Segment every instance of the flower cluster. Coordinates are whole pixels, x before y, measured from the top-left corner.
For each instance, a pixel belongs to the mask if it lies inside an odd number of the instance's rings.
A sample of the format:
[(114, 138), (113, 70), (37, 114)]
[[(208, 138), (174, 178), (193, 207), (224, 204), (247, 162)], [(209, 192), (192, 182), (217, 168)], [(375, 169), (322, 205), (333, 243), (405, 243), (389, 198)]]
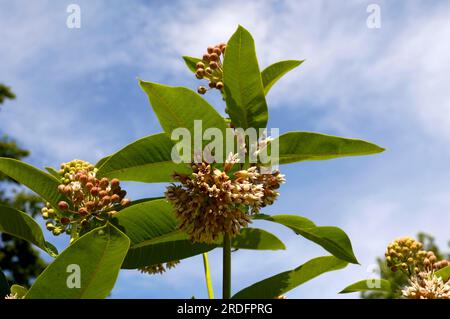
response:
[(138, 268), (141, 273), (146, 273), (151, 275), (156, 274), (161, 274), (173, 268), (178, 264), (181, 262), (177, 260), (178, 261), (171, 261), (164, 264), (161, 264), (163, 263), (147, 266), (142, 268)]
[(118, 179), (96, 178), (96, 168), (91, 164), (87, 162), (79, 160), (75, 160), (68, 163), (62, 164), (59, 173), (61, 177), (61, 183), (58, 187), (58, 191), (65, 196), (67, 200), (58, 202), (58, 210), (56, 210), (48, 203), (41, 210), (43, 218), (49, 220), (46, 224), (47, 229), (55, 235), (65, 232), (73, 236), (77, 236), (81, 231), (85, 231), (104, 224), (107, 220), (115, 214), (117, 209), (124, 207), (130, 204), (130, 200), (126, 198), (126, 191), (121, 189), (119, 180)]
[(6, 295), (4, 299), (24, 299), (24, 297), (19, 297), (18, 294), (14, 293), (9, 293), (11, 294)]
[(409, 275), (418, 273), (424, 271), (430, 271), (439, 269), (444, 267), (449, 264), (447, 260), (437, 261), (437, 256), (431, 251), (422, 250), (422, 243), (419, 242), (410, 237), (404, 237), (396, 240), (388, 245), (385, 255), (388, 267), (393, 271), (401, 270)]
[(408, 286), (402, 290), (402, 295), (409, 299), (450, 299), (450, 280), (445, 281), (440, 277), (436, 276), (433, 271), (428, 271), (424, 272), (421, 272), (411, 277), (408, 282)]
[(388, 267), (393, 271), (401, 270), (409, 277), (407, 286), (402, 289), (402, 295), (407, 298), (414, 299), (450, 299), (450, 280), (445, 281), (440, 277), (436, 276), (435, 271), (444, 268), (450, 264), (448, 260), (442, 260), (438, 261), (436, 255), (431, 251), (426, 251), (422, 249), (423, 245), (419, 242), (410, 237), (404, 237), (396, 240), (388, 245), (385, 255)]
[[(196, 70), (195, 74), (198, 79), (205, 79), (209, 81), (209, 88), (215, 88), (219, 90), (222, 90), (224, 86), (223, 81), (223, 70), (221, 58), (225, 52), (226, 46), (225, 42), (214, 46), (209, 46), (201, 61), (196, 64)], [(204, 86), (198, 86), (198, 94), (205, 94), (208, 89)]]
[(192, 241), (210, 243), (215, 241), (221, 235), (225, 233), (234, 236), (239, 233), (241, 227), (245, 227), (251, 222), (249, 213), (254, 214), (258, 213), (261, 207), (272, 204), (279, 195), (277, 190), (284, 181), (284, 176), (278, 170), (268, 174), (261, 174), (259, 168), (255, 166), (232, 173), (236, 161), (228, 162), (223, 166), (223, 171), (205, 162), (192, 164), (193, 173), (189, 175), (175, 173), (173, 178), (182, 184), (169, 186), (166, 192), (166, 198), (174, 205), (176, 214), (180, 222), (180, 228), (186, 232)]

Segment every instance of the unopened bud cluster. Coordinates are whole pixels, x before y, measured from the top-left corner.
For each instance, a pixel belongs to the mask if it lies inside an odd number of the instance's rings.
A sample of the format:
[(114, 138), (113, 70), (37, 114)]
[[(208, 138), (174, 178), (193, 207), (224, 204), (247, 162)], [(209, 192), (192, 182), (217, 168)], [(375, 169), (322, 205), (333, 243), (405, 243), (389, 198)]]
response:
[(158, 274), (162, 274), (168, 270), (172, 269), (173, 268), (178, 264), (181, 262), (177, 260), (178, 261), (171, 261), (164, 264), (163, 263), (147, 266), (142, 268), (138, 268), (141, 273), (146, 273), (151, 275)]
[[(215, 88), (221, 91), (224, 87), (223, 80), (223, 69), (222, 58), (224, 54), (226, 47), (226, 43), (221, 43), (214, 46), (210, 46), (207, 48), (207, 52), (203, 55), (202, 60), (196, 64), (196, 70), (195, 74), (198, 79), (204, 79), (208, 80), (208, 85), (210, 89)], [(205, 94), (208, 89), (204, 86), (198, 86), (198, 94)]]
[(193, 173), (189, 175), (181, 174), (174, 174), (173, 178), (182, 184), (169, 186), (165, 194), (168, 201), (174, 205), (176, 214), (180, 222), (180, 228), (186, 232), (192, 241), (210, 243), (216, 241), (220, 235), (225, 233), (234, 236), (240, 232), (241, 227), (246, 227), (250, 221), (250, 214), (257, 214), (261, 207), (272, 204), (279, 195), (277, 190), (285, 180), (283, 175), (277, 170), (270, 174), (261, 174), (259, 168), (254, 166), (244, 170), (239, 170), (232, 174), (232, 169), (235, 163), (225, 163), (223, 172), (206, 162), (192, 164)]
[(430, 271), (439, 269), (444, 267), (449, 264), (447, 260), (437, 261), (437, 256), (431, 251), (422, 250), (422, 243), (419, 242), (410, 237), (404, 237), (396, 240), (388, 245), (385, 255), (388, 267), (393, 271), (401, 270), (409, 275), (416, 273), (416, 274), (425, 270)]
[(69, 234), (76, 235), (82, 232), (104, 224), (111, 217), (115, 214), (117, 209), (130, 205), (130, 200), (125, 198), (127, 192), (121, 189), (119, 180), (118, 179), (96, 178), (96, 168), (90, 163), (79, 160), (75, 160), (68, 163), (62, 164), (59, 173), (61, 177), (61, 183), (58, 187), (58, 191), (65, 196), (66, 200), (60, 201), (56, 210), (48, 203), (41, 211), (44, 219), (49, 220), (46, 224), (47, 229), (55, 235), (65, 232)]

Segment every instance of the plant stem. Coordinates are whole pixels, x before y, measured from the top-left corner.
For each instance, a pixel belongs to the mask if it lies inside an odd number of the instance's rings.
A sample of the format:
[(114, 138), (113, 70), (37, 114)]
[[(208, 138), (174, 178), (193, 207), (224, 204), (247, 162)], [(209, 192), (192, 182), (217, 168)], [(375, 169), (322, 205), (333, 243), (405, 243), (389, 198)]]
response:
[(210, 272), (208, 257), (208, 253), (203, 253), (203, 261), (204, 265), (205, 277), (208, 294), (209, 299), (214, 299), (214, 293), (212, 285), (211, 277)]
[(78, 240), (78, 234), (76, 225), (72, 225), (71, 234), (70, 240), (70, 244), (72, 244), (77, 238)]
[(223, 244), (223, 299), (230, 299), (231, 297), (231, 239), (229, 235), (230, 234), (225, 233), (224, 235)]

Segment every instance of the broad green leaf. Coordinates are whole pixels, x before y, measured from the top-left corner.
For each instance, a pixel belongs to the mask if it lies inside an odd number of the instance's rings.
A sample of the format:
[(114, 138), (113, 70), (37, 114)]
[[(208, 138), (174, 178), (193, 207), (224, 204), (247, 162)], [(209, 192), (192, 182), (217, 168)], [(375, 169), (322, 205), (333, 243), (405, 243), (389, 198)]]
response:
[(64, 197), (60, 194), (59, 195), (57, 188), (60, 183), (56, 178), (32, 166), (17, 160), (9, 158), (0, 158), (0, 171), (7, 175), (18, 182), (26, 186), (39, 195), (51, 204), (56, 207), (58, 202)]
[[(119, 212), (116, 216), (115, 222), (120, 229), (131, 239), (131, 246), (122, 268), (131, 269), (142, 267), (153, 264), (182, 259), (197, 255), (198, 254), (209, 251), (217, 247), (221, 246), (221, 239), (216, 242), (218, 243), (208, 244), (191, 243), (186, 234), (177, 228), (178, 222), (171, 206), (168, 202), (163, 199), (154, 199), (156, 200), (143, 202), (126, 208)], [(276, 250), (285, 248), (283, 243), (274, 235), (264, 230), (253, 228), (244, 228), (237, 237), (233, 239), (232, 246), (239, 249)]]
[(441, 269), (435, 272), (435, 275), (442, 278), (444, 282), (450, 279), (450, 266), (448, 266), (446, 267)]
[(343, 230), (337, 227), (325, 226), (317, 226), (311, 221), (303, 217), (295, 215), (273, 215), (271, 216), (260, 214), (254, 216), (254, 219), (259, 219), (279, 223), (293, 230), (297, 234), (316, 243), (335, 256), (350, 263), (358, 263), (358, 262), (354, 254), (350, 240)]
[[(197, 243), (192, 244), (187, 235), (179, 230), (175, 229), (164, 235), (150, 239), (132, 246), (129, 251), (122, 267), (126, 269), (133, 269), (155, 264), (187, 258), (203, 253), (222, 246), (222, 242), (220, 238), (216, 243), (210, 244)], [(237, 249), (266, 250), (280, 250), (285, 249), (284, 244), (274, 235), (266, 231), (255, 228), (244, 228), (232, 241), (232, 248)]]
[(15, 295), (17, 299), (23, 299), (27, 293), (28, 290), (25, 287), (15, 284), (11, 286), (10, 291), (11, 289), (11, 294)]
[(130, 205), (126, 207), (130, 207), (134, 205), (139, 204), (146, 202), (157, 200), (163, 200), (166, 198), (163, 196), (158, 197), (144, 198), (143, 198), (136, 200), (131, 201)]
[[(374, 144), (362, 140), (356, 139), (345, 138), (310, 132), (289, 132), (280, 136), (270, 143), (272, 145), (278, 145), (279, 149), (278, 159), (280, 164), (285, 164), (302, 161), (321, 160), (326, 160), (341, 157), (367, 155), (383, 152), (384, 149)], [(270, 150), (269, 154), (276, 157)]]
[(367, 279), (359, 281), (348, 286), (339, 293), (349, 293), (365, 291), (380, 291), (391, 292), (391, 284), (388, 280), (382, 279), (376, 279), (370, 278), (372, 279)]
[(95, 166), (96, 168), (100, 168), (110, 157), (111, 156), (107, 156), (103, 158), (98, 161)]
[[(114, 226), (108, 224), (104, 226), (91, 231), (74, 242), (53, 261), (36, 280), (26, 295), (26, 299), (77, 299), (106, 298), (112, 289), (116, 280), (123, 261), (130, 245), (130, 240)], [(78, 274), (80, 281), (80, 287), (70, 287), (71, 284), (76, 285)]]
[(133, 205), (122, 210), (116, 215), (115, 220), (116, 225), (130, 238), (131, 242), (130, 248), (122, 267), (126, 269), (132, 269), (169, 261), (177, 260), (189, 257), (211, 250), (215, 246), (200, 244), (192, 244), (177, 228), (177, 221), (171, 205), (163, 199), (144, 202)]
[(250, 127), (259, 128), (265, 128), (268, 120), (268, 110), (264, 92), (263, 84), (256, 55), (254, 41), (250, 33), (240, 25), (237, 30), (228, 42), (224, 59), (223, 72), (224, 87), (226, 99), (227, 111), (235, 127), (238, 127), (246, 129)]
[(52, 245), (46, 242), (40, 226), (39, 226), (34, 219), (27, 214), (9, 207), (0, 205), (0, 232), (8, 233), (12, 236), (25, 240), (35, 245), (48, 253), (54, 257), (57, 253)]
[(272, 86), (284, 75), (304, 62), (304, 60), (287, 60), (285, 61), (281, 61), (273, 64), (264, 69), (261, 73), (265, 95), (267, 95)]
[(342, 269), (347, 266), (347, 262), (331, 256), (316, 257), (295, 269), (281, 273), (258, 282), (236, 293), (232, 298), (235, 299), (274, 299), (310, 280), (326, 272)]
[(51, 175), (59, 180), (62, 177), (59, 174), (54, 168), (50, 167), (45, 167), (45, 168), (50, 175), (51, 173)]
[(173, 144), (168, 135), (164, 133), (160, 133), (140, 139), (126, 146), (108, 158), (99, 168), (97, 175), (101, 177), (116, 178), (126, 181), (149, 182), (169, 182), (174, 180), (171, 177), (174, 172), (183, 173), (188, 173), (192, 171), (186, 163), (177, 164), (174, 162), (171, 155)]
[(7, 280), (5, 275), (4, 274), (0, 268), (0, 300), (5, 298), (10, 292), (10, 288)]
[(173, 231), (164, 235), (151, 239), (139, 244), (132, 246), (129, 251), (122, 266), (125, 269), (134, 269), (156, 264), (188, 258), (211, 250), (217, 247), (215, 245), (199, 243), (192, 243), (188, 240), (186, 235), (180, 231)]
[(170, 136), (173, 130), (179, 128), (187, 128), (191, 133), (193, 139), (194, 135), (194, 120), (202, 120), (202, 132), (209, 128), (217, 128), (224, 134), (226, 127), (226, 123), (222, 116), (205, 100), (196, 93), (184, 87), (171, 87), (150, 82), (140, 81), (140, 86), (147, 94), (154, 111), (155, 112), (164, 131)]
[[(286, 248), (282, 241), (277, 237), (269, 232), (261, 229), (255, 228), (242, 228), (240, 234), (233, 238), (231, 244), (233, 248), (241, 249), (264, 250), (282, 250), (286, 249)], [(222, 246), (221, 240), (218, 245)]]
[(202, 61), (202, 59), (188, 56), (183, 56), (183, 59), (186, 65), (189, 69), (191, 71), (195, 73), (196, 71), (196, 64), (201, 61)]

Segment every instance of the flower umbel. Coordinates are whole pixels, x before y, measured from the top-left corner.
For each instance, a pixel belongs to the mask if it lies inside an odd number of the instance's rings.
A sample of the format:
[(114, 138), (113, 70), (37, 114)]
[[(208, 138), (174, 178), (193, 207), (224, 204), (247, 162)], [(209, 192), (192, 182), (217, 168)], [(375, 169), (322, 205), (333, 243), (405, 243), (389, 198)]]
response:
[(41, 210), (43, 218), (47, 220), (46, 226), (55, 236), (65, 232), (75, 237), (81, 232), (86, 231), (94, 227), (103, 225), (111, 217), (115, 214), (117, 209), (124, 207), (130, 204), (130, 200), (125, 198), (127, 192), (121, 189), (119, 179), (114, 179), (110, 180), (106, 178), (100, 179), (96, 178), (96, 168), (91, 164), (87, 162), (79, 160), (74, 160), (70, 162), (62, 164), (59, 173), (61, 176), (61, 183), (58, 187), (58, 191), (65, 196), (67, 200), (58, 202), (58, 210), (55, 210), (49, 203)]
[(421, 272), (413, 276), (409, 280), (409, 285), (402, 290), (402, 295), (409, 299), (450, 299), (450, 281), (444, 282), (442, 278), (436, 276), (433, 271), (429, 271), (425, 272)]
[(177, 267), (175, 266), (181, 262), (177, 260), (175, 261), (170, 261), (164, 264), (162, 263), (139, 268), (140, 273), (146, 273), (151, 275), (158, 274), (162, 274), (168, 270)]
[(233, 162), (225, 163), (223, 171), (205, 162), (192, 164), (193, 173), (189, 175), (181, 174), (174, 174), (174, 179), (182, 184), (169, 186), (166, 192), (166, 198), (174, 205), (176, 214), (180, 222), (180, 229), (184, 230), (193, 242), (214, 242), (221, 235), (225, 233), (234, 236), (239, 233), (241, 227), (245, 227), (251, 222), (250, 215), (258, 213), (261, 207), (272, 204), (279, 195), (277, 190), (284, 181), (284, 176), (278, 171), (268, 174), (261, 174), (258, 167), (253, 166), (245, 170), (239, 170), (232, 175), (231, 171), (236, 161), (233, 156)]
[(12, 293), (8, 294), (10, 295), (6, 295), (4, 299), (24, 299), (24, 297), (19, 297), (18, 294)]
[(438, 261), (434, 253), (430, 251), (421, 250), (423, 245), (419, 242), (410, 237), (404, 237), (396, 240), (388, 245), (385, 255), (387, 264), (393, 272), (400, 270), (410, 275), (425, 271), (430, 271), (439, 269), (444, 267), (449, 264), (447, 260)]

